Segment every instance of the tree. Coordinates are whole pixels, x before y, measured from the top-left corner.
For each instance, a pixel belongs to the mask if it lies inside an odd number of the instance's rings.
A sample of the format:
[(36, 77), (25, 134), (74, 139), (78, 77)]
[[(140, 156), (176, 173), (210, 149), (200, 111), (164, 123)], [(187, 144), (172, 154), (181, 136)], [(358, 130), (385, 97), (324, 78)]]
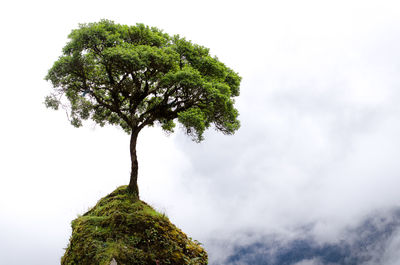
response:
[(209, 49), (186, 40), (178, 35), (171, 36), (154, 27), (150, 27), (140, 24), (133, 26), (121, 25), (105, 19), (95, 23), (81, 24), (79, 28), (71, 31), (69, 41), (63, 49), (62, 54), (49, 71), (45, 79), (51, 82), (54, 90), (45, 100), (45, 106), (57, 110), (60, 105), (66, 109), (72, 125), (80, 127), (83, 120), (91, 119), (102, 127), (106, 124), (118, 125), (130, 135), (131, 172), (129, 186), (129, 190), (140, 196), (137, 184), (138, 166), (136, 146), (139, 133), (144, 127), (159, 124), (166, 132), (173, 132), (176, 122), (180, 123), (188, 135), (198, 142), (202, 141), (204, 131), (212, 125), (224, 134), (233, 134), (239, 127), (238, 112), (234, 107), (234, 97), (238, 96), (241, 79), (236, 73), (210, 54)]

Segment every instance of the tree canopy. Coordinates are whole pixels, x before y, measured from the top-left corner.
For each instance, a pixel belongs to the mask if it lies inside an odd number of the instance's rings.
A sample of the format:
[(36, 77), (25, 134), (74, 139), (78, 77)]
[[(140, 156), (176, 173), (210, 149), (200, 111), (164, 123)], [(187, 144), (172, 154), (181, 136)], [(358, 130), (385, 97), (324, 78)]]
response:
[(80, 127), (83, 120), (91, 119), (101, 126), (106, 124), (117, 125), (136, 139), (133, 144), (131, 139), (131, 154), (138, 134), (144, 127), (159, 124), (166, 132), (173, 132), (177, 122), (181, 124), (185, 131), (194, 141), (201, 141), (205, 130), (211, 126), (225, 134), (232, 134), (239, 128), (238, 113), (234, 106), (234, 99), (239, 93), (241, 79), (238, 74), (210, 54), (209, 49), (191, 42), (177, 35), (171, 36), (156, 28), (138, 24), (134, 26), (120, 25), (108, 20), (103, 20), (95, 23), (81, 24), (79, 28), (72, 31), (69, 36), (69, 41), (63, 49), (62, 54), (49, 71), (45, 79), (52, 83), (54, 90), (45, 100), (46, 106), (57, 110), (60, 105), (67, 109), (72, 126)]

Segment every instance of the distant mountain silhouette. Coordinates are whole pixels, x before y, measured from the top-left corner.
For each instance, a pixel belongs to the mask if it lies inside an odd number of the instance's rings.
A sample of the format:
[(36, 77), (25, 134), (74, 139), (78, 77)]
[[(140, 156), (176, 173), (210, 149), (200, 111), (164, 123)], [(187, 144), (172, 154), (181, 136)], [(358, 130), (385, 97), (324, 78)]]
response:
[(211, 265), (223, 265), (227, 264), (238, 265), (246, 264), (257, 265), (290, 265), (309, 260), (318, 260), (317, 264), (360, 265), (368, 262), (368, 264), (381, 264), (382, 256), (390, 243), (392, 238), (396, 235), (395, 231), (400, 231), (400, 209), (396, 209), (383, 213), (377, 213), (363, 221), (360, 225), (355, 228), (350, 229), (344, 234), (344, 239), (337, 243), (320, 244), (311, 238), (296, 239), (289, 242), (283, 242), (279, 241), (274, 237), (266, 237), (259, 241), (249, 245), (243, 246), (239, 245), (235, 247), (234, 254), (230, 256), (222, 263), (216, 263)]

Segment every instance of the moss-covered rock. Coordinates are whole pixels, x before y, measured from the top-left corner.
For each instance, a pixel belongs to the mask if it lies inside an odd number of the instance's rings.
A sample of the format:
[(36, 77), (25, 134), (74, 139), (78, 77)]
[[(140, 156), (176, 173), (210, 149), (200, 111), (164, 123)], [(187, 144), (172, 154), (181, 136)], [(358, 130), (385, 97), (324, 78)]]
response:
[(174, 265), (193, 264), (200, 265), (207, 264), (207, 254), (197, 241), (193, 241), (174, 225), (169, 220), (164, 214), (160, 214), (144, 202), (137, 199), (129, 193), (126, 186), (122, 186), (107, 196), (101, 199), (95, 206), (82, 216), (72, 221), (72, 234), (69, 245), (61, 261), (61, 265), (108, 265), (112, 262), (116, 261), (118, 265), (161, 265), (170, 264)]

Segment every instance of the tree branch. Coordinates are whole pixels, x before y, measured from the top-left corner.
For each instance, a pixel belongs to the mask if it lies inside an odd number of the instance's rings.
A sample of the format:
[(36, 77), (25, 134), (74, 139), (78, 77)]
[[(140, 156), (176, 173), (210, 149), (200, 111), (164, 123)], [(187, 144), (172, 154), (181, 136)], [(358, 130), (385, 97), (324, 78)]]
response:
[(103, 99), (95, 94), (93, 90), (89, 90), (88, 93), (94, 97), (100, 105), (114, 112), (129, 125), (132, 127), (133, 126), (131, 121), (127, 116), (123, 114), (119, 108), (112, 104), (110, 105), (106, 103)]

